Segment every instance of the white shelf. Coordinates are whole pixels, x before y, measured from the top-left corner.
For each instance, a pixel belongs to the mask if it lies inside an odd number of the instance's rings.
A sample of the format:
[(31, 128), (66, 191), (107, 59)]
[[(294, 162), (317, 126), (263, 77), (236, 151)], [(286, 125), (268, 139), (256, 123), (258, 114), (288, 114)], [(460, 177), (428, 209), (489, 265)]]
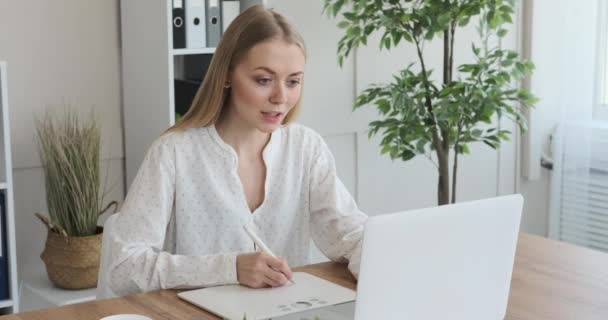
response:
[(0, 300), (0, 308), (12, 307), (13, 305), (13, 300)]
[(172, 52), (174, 56), (183, 55), (206, 54), (212, 54), (215, 52), (215, 48), (195, 48), (193, 49), (172, 49)]
[(77, 290), (67, 290), (55, 287), (50, 281), (44, 271), (39, 270), (43, 272), (37, 272), (34, 276), (30, 275), (25, 276), (28, 278), (22, 280), (21, 285), (21, 307), (22, 311), (28, 311), (50, 307), (55, 307), (84, 302), (91, 301), (96, 299), (96, 288)]
[(7, 251), (2, 253), (8, 260), (8, 269), (1, 272), (9, 272), (8, 284), (10, 290), (8, 299), (0, 301), (0, 308), (6, 309), (2, 312), (14, 313), (19, 311), (18, 276), (15, 230), (15, 219), (13, 197), (12, 162), (11, 157), (10, 129), (9, 116), (7, 74), (7, 63), (0, 60), (0, 141), (0, 171), (2, 175), (0, 183), (0, 190), (2, 190), (4, 195), (4, 212), (6, 220), (6, 226), (4, 226), (7, 233), (2, 235), (7, 240)]

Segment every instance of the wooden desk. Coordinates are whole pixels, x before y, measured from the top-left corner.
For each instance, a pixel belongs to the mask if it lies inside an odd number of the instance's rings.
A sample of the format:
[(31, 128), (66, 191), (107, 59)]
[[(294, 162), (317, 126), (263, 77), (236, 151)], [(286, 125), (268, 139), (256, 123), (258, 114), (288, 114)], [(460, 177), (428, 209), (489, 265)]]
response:
[[(598, 252), (564, 243), (522, 233), (519, 239), (506, 319), (513, 320), (543, 319), (556, 320), (608, 320), (608, 254)], [(90, 302), (0, 317), (0, 320), (63, 320), (67, 319), (96, 320), (108, 315), (120, 313), (130, 313), (143, 314), (155, 319), (188, 320), (208, 318), (218, 319), (200, 309), (180, 300), (176, 295), (177, 290), (161, 290), (149, 293)], [(350, 288), (355, 288), (355, 281), (343, 264), (323, 263), (295, 269), (299, 271), (305, 271)]]

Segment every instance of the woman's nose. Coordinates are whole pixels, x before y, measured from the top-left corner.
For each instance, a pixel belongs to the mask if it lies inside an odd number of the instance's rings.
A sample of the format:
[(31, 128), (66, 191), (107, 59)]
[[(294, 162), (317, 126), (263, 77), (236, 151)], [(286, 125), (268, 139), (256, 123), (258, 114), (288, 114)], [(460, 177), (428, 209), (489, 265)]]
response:
[(271, 102), (275, 104), (283, 104), (287, 102), (287, 88), (282, 84), (276, 84), (274, 88), (271, 97)]

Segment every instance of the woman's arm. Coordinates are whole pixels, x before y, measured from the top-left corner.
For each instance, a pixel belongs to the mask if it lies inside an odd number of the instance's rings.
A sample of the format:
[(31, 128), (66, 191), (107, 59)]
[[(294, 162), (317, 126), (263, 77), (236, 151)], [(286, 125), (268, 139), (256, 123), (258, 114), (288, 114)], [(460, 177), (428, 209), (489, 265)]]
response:
[(236, 266), (236, 253), (231, 253), (202, 256), (189, 256), (172, 254), (163, 250), (168, 225), (174, 210), (175, 192), (175, 150), (170, 137), (163, 136), (155, 142), (148, 152), (122, 206), (121, 211), (116, 219), (115, 229), (111, 238), (111, 253), (109, 273), (110, 288), (117, 294), (122, 295), (164, 288), (187, 288), (237, 283)]
[(354, 200), (337, 176), (334, 159), (329, 149), (321, 137), (316, 135), (318, 141), (314, 145), (316, 151), (311, 169), (310, 188), (310, 220), (313, 240), (322, 252), (333, 261), (349, 261), (349, 269), (357, 278), (359, 270), (363, 231), (367, 216), (359, 210)]

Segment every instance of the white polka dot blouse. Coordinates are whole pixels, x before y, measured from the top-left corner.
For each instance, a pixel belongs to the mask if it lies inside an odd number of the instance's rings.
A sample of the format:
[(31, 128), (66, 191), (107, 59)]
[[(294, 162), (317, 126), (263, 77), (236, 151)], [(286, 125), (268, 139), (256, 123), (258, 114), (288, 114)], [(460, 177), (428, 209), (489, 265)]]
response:
[(236, 258), (239, 254), (255, 251), (254, 244), (241, 226), (248, 224), (276, 255), (286, 258), (291, 268), (310, 263), (311, 239), (330, 260), (349, 263), (348, 267), (354, 275), (358, 274), (364, 224), (366, 218), (337, 176), (334, 158), (321, 136), (309, 128), (296, 124), (292, 124), (274, 131), (263, 152), (263, 159), (266, 165), (265, 196), (261, 205), (252, 213), (249, 209), (237, 170), (238, 158), (234, 149), (223, 141), (213, 125), (165, 134), (156, 140), (150, 148), (131, 186), (115, 222), (109, 248), (110, 255), (108, 275), (110, 288), (118, 295), (137, 293), (163, 288), (193, 288), (237, 283)]

